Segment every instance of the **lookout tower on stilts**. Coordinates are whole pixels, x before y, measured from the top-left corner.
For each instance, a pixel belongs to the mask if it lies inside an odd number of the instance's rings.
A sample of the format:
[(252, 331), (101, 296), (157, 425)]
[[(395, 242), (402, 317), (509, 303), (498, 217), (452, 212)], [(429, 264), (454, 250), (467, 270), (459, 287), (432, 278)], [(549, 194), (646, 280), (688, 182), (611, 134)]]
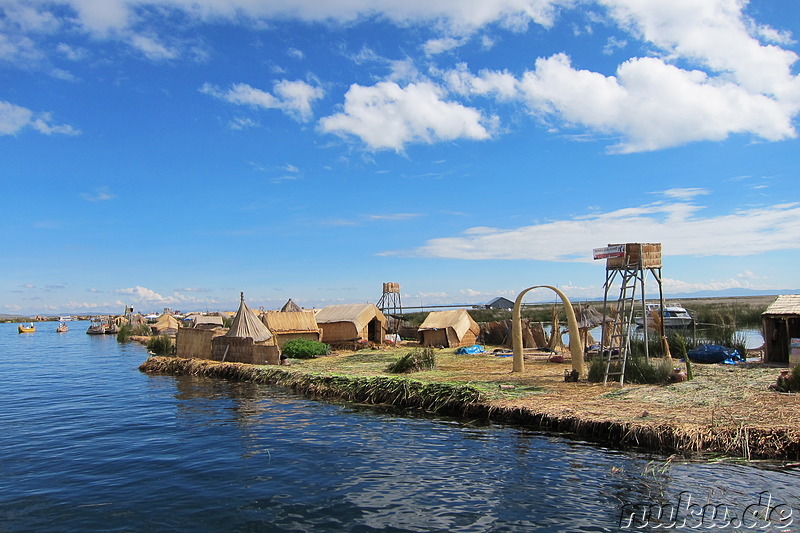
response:
[[(603, 328), (600, 352), (605, 361), (604, 386), (610, 378), (618, 378), (620, 385), (624, 385), (624, 374), (630, 346), (631, 332), (635, 328), (634, 317), (635, 308), (639, 307), (643, 321), (642, 332), (645, 350), (645, 356), (649, 358), (648, 331), (648, 313), (645, 287), (648, 274), (654, 278), (658, 287), (660, 321), (653, 320), (657, 325), (660, 340), (664, 338), (663, 323), (664, 302), (661, 271), (662, 266), (661, 243), (628, 243), (608, 246), (594, 251), (594, 259), (606, 258), (606, 278), (604, 286), (603, 317)], [(614, 293), (618, 290), (617, 298), (613, 299)], [(611, 292), (612, 299), (608, 299)]]
[(399, 283), (393, 282), (383, 283), (383, 290), (382, 295), (377, 305), (380, 311), (388, 318), (387, 333), (396, 334), (399, 330), (400, 325), (402, 321), (402, 307)]

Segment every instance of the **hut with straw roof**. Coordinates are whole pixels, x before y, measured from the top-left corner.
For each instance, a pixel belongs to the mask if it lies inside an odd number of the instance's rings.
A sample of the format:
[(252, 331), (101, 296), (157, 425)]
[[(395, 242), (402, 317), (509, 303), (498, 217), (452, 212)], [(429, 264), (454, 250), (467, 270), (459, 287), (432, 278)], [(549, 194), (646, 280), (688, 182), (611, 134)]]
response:
[[(595, 343), (595, 339), (591, 335), (590, 330), (602, 325), (604, 321), (603, 315), (590, 305), (580, 305), (577, 311), (576, 316), (582, 349), (586, 350), (589, 346)], [(606, 322), (613, 322), (612, 318), (606, 318)]]
[(322, 341), (331, 344), (365, 341), (370, 341), (382, 345), (386, 331), (387, 320), (375, 304), (370, 303), (327, 306), (316, 313), (316, 321), (322, 331)]
[(164, 335), (172, 337), (176, 337), (179, 327), (179, 322), (175, 317), (166, 313), (161, 315), (151, 327), (154, 333), (158, 335)]
[(316, 341), (320, 341), (321, 335), (321, 331), (317, 323), (314, 311), (304, 311), (268, 311), (262, 315), (261, 320), (273, 334), (279, 347), (282, 349), (286, 342), (296, 339), (304, 339)]
[(789, 363), (790, 367), (800, 364), (800, 295), (780, 295), (762, 314), (764, 346), (764, 353), (763, 358), (764, 362), (777, 363)]
[(240, 307), (234, 317), (229, 331), (225, 334), (212, 339), (212, 359), (218, 361), (237, 362), (262, 365), (267, 364), (279, 364), (280, 350), (272, 333), (245, 303), (243, 293), (241, 293)]
[(284, 312), (301, 312), (304, 310), (290, 298), (279, 311)]
[(474, 345), (477, 341), (477, 337), (480, 332), (480, 327), (464, 308), (456, 310), (430, 312), (424, 321), (418, 329), (423, 346), (440, 346), (453, 348)]

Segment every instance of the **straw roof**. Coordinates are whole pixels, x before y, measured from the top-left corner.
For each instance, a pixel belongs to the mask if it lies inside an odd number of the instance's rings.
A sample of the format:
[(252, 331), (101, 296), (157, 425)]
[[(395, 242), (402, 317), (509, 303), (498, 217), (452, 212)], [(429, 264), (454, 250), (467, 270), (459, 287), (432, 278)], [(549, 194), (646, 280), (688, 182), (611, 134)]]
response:
[(298, 305), (290, 298), (284, 305), (281, 309), (280, 311), (283, 312), (300, 312), (304, 310)]
[(269, 330), (276, 334), (296, 333), (307, 332), (318, 332), (319, 330), (314, 311), (307, 311), (291, 312), (283, 311), (279, 312), (273, 311), (269, 311), (262, 315), (262, 320)]
[[(592, 329), (604, 323), (603, 315), (594, 308), (588, 305), (586, 306), (580, 306), (576, 318), (578, 322), (578, 329)], [(606, 318), (606, 321), (611, 321), (611, 318)]]
[(780, 295), (761, 315), (800, 315), (800, 295)]
[(464, 308), (455, 310), (430, 312), (419, 328), (419, 331), (444, 329), (448, 328), (452, 328), (457, 335), (458, 339), (462, 339), (467, 332), (471, 330), (479, 331), (480, 329), (478, 325)]
[(153, 326), (156, 331), (163, 331), (169, 329), (179, 329), (179, 324), (177, 320), (174, 316), (167, 314), (162, 314), (158, 319)]
[(241, 293), (241, 300), (239, 308), (226, 335), (229, 337), (252, 338), (254, 342), (263, 342), (272, 338), (272, 334), (269, 330), (255, 314), (245, 303), (243, 293)]
[(341, 322), (352, 322), (358, 331), (362, 330), (372, 319), (377, 317), (380, 322), (385, 324), (387, 320), (375, 304), (369, 303), (357, 304), (332, 305), (319, 310), (316, 314), (316, 320), (317, 324), (321, 324)]

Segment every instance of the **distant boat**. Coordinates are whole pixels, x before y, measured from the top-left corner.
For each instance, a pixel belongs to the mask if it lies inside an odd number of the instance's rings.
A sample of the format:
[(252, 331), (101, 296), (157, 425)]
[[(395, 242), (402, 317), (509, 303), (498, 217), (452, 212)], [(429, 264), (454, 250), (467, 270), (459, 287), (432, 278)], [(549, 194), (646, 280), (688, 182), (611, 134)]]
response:
[(86, 333), (90, 335), (104, 335), (106, 332), (106, 324), (102, 319), (96, 318), (91, 320), (91, 324), (87, 330)]
[(68, 331), (68, 326), (63, 321), (59, 323), (59, 325), (56, 330), (57, 333), (63, 333)]
[(36, 331), (35, 327), (33, 323), (30, 323), (26, 324), (22, 324), (18, 325), (18, 333), (33, 333)]
[(62, 316), (60, 317), (59, 318), (59, 322), (65, 322), (72, 321), (74, 317), (70, 316)]
[[(687, 327), (692, 324), (693, 319), (689, 313), (685, 308), (678, 306), (665, 306), (663, 314), (663, 323), (665, 327)], [(660, 315), (660, 305), (656, 304), (647, 304), (647, 312)], [(644, 317), (635, 317), (634, 322), (640, 327), (644, 325)], [(648, 316), (648, 324), (653, 324), (653, 318)]]

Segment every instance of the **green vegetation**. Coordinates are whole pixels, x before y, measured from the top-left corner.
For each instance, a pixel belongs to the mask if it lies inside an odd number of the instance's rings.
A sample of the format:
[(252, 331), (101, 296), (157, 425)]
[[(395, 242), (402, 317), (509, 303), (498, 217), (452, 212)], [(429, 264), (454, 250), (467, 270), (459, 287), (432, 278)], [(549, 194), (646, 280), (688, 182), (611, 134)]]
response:
[(690, 311), (695, 321), (699, 325), (727, 326), (733, 329), (761, 328), (761, 315), (767, 307), (762, 303), (728, 303), (716, 301), (707, 303), (701, 302), (693, 302), (691, 306)]
[(800, 392), (800, 365), (796, 365), (789, 371), (787, 375), (782, 375), (778, 379), (775, 388), (781, 392)]
[(323, 355), (330, 354), (330, 345), (321, 342), (305, 339), (295, 339), (287, 342), (282, 349), (282, 353), (291, 358), (302, 359), (308, 359)]
[(164, 335), (159, 335), (157, 336), (152, 336), (147, 343), (147, 349), (157, 355), (168, 355), (172, 353), (173, 349), (173, 344), (171, 339)]
[(673, 357), (678, 359), (682, 359), (685, 361), (687, 378), (690, 382), (694, 378), (692, 365), (687, 353), (686, 342), (683, 336), (677, 333), (671, 336), (668, 340), (670, 346), (670, 350)]
[[(666, 358), (646, 358), (639, 356), (632, 356), (627, 359), (625, 370), (625, 383), (650, 384), (664, 384), (669, 381), (669, 377), (673, 369), (670, 360)], [(602, 357), (596, 357), (591, 362), (588, 373), (588, 380), (592, 382), (602, 382), (605, 373), (606, 363)], [(611, 367), (611, 372), (618, 372), (620, 367), (619, 363), (613, 363)]]
[(427, 347), (423, 348), (417, 348), (411, 351), (396, 361), (390, 364), (385, 370), (390, 373), (408, 373), (434, 369), (436, 365), (435, 354), (432, 348)]
[(135, 325), (125, 324), (120, 327), (116, 337), (118, 342), (126, 342), (133, 336), (152, 336), (152, 330), (150, 326), (146, 324), (141, 323)]
[(125, 342), (129, 340), (132, 335), (133, 327), (129, 324), (123, 324), (119, 329), (116, 338), (118, 342)]

